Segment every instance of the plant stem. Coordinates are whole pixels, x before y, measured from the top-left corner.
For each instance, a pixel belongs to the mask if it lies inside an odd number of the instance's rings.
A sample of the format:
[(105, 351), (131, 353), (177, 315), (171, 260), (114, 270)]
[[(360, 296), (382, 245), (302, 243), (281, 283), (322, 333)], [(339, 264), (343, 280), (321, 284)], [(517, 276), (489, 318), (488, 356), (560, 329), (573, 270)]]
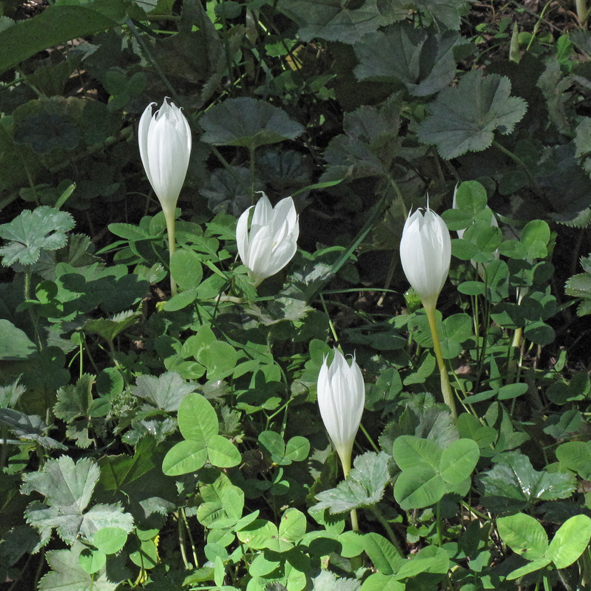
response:
[(587, 10), (586, 0), (575, 0), (577, 16), (579, 21), (580, 25), (583, 26), (587, 18), (588, 14), (588, 8)]
[(369, 507), (371, 512), (385, 529), (391, 542), (395, 548), (400, 557), (404, 557), (401, 549), (395, 534), (392, 528), (381, 512), (376, 505)]
[(425, 307), (425, 311), (428, 319), (434, 346), (434, 350), (438, 366), (440, 372), (441, 388), (442, 393), (445, 404), (450, 408), (453, 419), (457, 419), (457, 413), (453, 393), (450, 384), (446, 366), (443, 358), (437, 330), (436, 315), (436, 311), (435, 307)]
[[(345, 479), (347, 479), (351, 469), (351, 459), (350, 454), (348, 458), (340, 457), (341, 462)], [(351, 520), (352, 530), (358, 532), (359, 530), (357, 510), (353, 509), (350, 514)]]
[(169, 268), (170, 276), (171, 296), (174, 297), (177, 293), (177, 287), (170, 268), (175, 250), (175, 208), (171, 211), (163, 209), (167, 228), (169, 252)]

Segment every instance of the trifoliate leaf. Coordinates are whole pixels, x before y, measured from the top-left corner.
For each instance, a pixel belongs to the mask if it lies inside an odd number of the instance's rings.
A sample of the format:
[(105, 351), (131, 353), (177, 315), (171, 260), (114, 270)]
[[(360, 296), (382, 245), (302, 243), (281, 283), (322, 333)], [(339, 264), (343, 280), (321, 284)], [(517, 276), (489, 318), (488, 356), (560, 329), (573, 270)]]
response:
[(280, 142), (287, 139), (294, 139), (305, 130), (300, 124), (292, 120), (285, 111), (262, 100), (258, 100), (247, 97), (229, 99), (207, 111), (199, 121), (205, 132), (201, 139), (205, 142), (216, 145), (225, 145), (242, 146), (253, 150), (258, 146)]
[(385, 452), (378, 453), (368, 452), (357, 457), (354, 463), (354, 467), (349, 474), (347, 479), (338, 484), (336, 488), (321, 492), (315, 496), (320, 502), (315, 508), (320, 511), (328, 508), (332, 514), (346, 512), (355, 508), (371, 506), (379, 502), (390, 478), (387, 466), (389, 457)]
[(354, 47), (355, 53), (360, 63), (353, 71), (359, 80), (367, 80), (402, 82), (413, 96), (425, 96), (436, 93), (451, 83), (455, 75), (455, 62), (453, 49), (462, 40), (458, 33), (449, 31), (436, 35), (429, 35), (422, 29), (418, 29), (408, 24), (397, 24), (385, 30), (366, 35)]
[(452, 159), (470, 151), (483, 151), (493, 143), (495, 129), (504, 134), (511, 133), (516, 123), (520, 121), (526, 112), (527, 106), (523, 99), (510, 96), (511, 86), (509, 79), (494, 74), (485, 78), (480, 70), (466, 73), (461, 79), (457, 87), (449, 87), (441, 91), (434, 102), (429, 105), (430, 116), (423, 121), (419, 128), (419, 139), (425, 144), (435, 144), (441, 156), (446, 159)]
[(16, 262), (28, 265), (36, 264), (42, 250), (56, 250), (66, 245), (67, 241), (66, 233), (74, 227), (75, 223), (73, 218), (69, 213), (60, 211), (47, 206), (41, 206), (32, 211), (26, 210), (9, 223), (0, 225), (0, 237), (11, 242), (0, 249), (0, 254), (4, 257), (3, 266), (9, 266)]
[(186, 382), (177, 372), (167, 372), (157, 377), (145, 375), (137, 378), (136, 386), (131, 389), (133, 394), (142, 398), (162, 410), (167, 411), (178, 411), (182, 399), (188, 394), (195, 391), (195, 386)]
[(341, 0), (280, 0), (277, 5), (278, 9), (297, 23), (300, 27), (298, 37), (305, 42), (317, 37), (331, 41), (353, 44), (357, 42), (366, 34), (376, 31), (379, 27), (405, 18), (408, 12), (400, 7), (393, 6), (389, 3), (376, 0), (367, 0), (363, 2), (345, 2)]
[(519, 511), (525, 508), (530, 508), (536, 501), (561, 499), (569, 497), (576, 488), (576, 479), (573, 473), (551, 473), (547, 471), (535, 471), (528, 457), (520, 453), (512, 452), (502, 454), (500, 461), (489, 471), (485, 473), (479, 478), (484, 494), (482, 500), (483, 505), (494, 511)]

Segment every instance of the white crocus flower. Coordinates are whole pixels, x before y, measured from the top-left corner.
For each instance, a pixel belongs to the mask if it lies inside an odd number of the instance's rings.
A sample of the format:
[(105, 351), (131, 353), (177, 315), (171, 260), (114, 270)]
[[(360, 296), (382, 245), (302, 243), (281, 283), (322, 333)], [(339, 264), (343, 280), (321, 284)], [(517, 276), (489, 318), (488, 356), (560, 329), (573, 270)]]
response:
[(440, 374), (442, 394), (445, 402), (450, 408), (453, 419), (457, 417), (455, 403), (442, 353), (437, 330), (436, 311), (436, 306), (439, 295), (449, 273), (451, 258), (451, 240), (449, 230), (441, 217), (428, 208), (423, 215), (420, 209), (408, 217), (404, 226), (400, 246), (400, 255), (403, 269), (408, 280), (421, 300), (428, 320), (433, 342), (434, 350)]
[(325, 358), (319, 374), (317, 385), (317, 397), (321, 416), (327, 431), (340, 458), (346, 478), (350, 470), (353, 445), (360, 423), (365, 403), (365, 388), (362, 374), (355, 360), (349, 366), (343, 355), (335, 348), (333, 361), (329, 366)]
[(451, 257), (451, 240), (448, 228), (441, 217), (428, 208), (423, 215), (420, 209), (408, 217), (404, 226), (400, 246), (400, 256), (403, 268), (407, 279), (418, 295), (426, 310), (435, 309), (438, 297), (449, 273)]
[[(168, 236), (170, 258), (175, 252), (175, 214), (177, 201), (187, 173), (192, 143), (191, 130), (187, 120), (179, 108), (165, 99), (161, 108), (153, 116), (152, 111), (154, 103), (148, 105), (141, 117), (138, 129), (138, 139), (141, 159), (147, 176), (154, 191), (160, 202), (166, 221)], [(176, 295), (176, 284), (171, 276), (171, 294)]]
[[(265, 194), (255, 205), (243, 212), (238, 221), (236, 231), (237, 245), (240, 258), (249, 271), (252, 278), (257, 285), (266, 278), (275, 274), (285, 267), (296, 253), (299, 233), (299, 225), (294, 203), (291, 197), (284, 198), (273, 208)], [(252, 207), (254, 211), (249, 231), (248, 220)]]
[(138, 137), (140, 153), (146, 174), (155, 193), (158, 198), (165, 213), (170, 212), (174, 215), (177, 201), (187, 173), (192, 143), (191, 130), (187, 120), (179, 108), (165, 99), (161, 108), (153, 116), (152, 111), (155, 103), (151, 103), (145, 110), (139, 122)]

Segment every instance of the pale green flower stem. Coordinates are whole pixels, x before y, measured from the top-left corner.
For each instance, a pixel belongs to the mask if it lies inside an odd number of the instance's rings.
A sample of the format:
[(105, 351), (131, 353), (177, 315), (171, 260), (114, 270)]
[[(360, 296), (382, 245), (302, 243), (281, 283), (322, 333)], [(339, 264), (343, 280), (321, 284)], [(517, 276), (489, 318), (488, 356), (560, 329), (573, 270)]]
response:
[[(340, 456), (342, 466), (345, 479), (347, 479), (351, 469), (351, 456), (349, 453), (348, 457), (344, 457)], [(351, 523), (353, 531), (359, 531), (358, 518), (356, 509), (353, 509), (350, 514), (351, 519)]]
[(454, 420), (457, 419), (457, 414), (454, 397), (450, 384), (446, 366), (443, 358), (437, 330), (436, 315), (436, 308), (433, 306), (424, 306), (428, 320), (434, 346), (434, 350), (440, 374), (441, 386), (442, 395), (445, 403), (450, 409)]
[[(176, 207), (171, 211), (163, 208), (163, 212), (165, 217), (167, 229), (169, 248), (169, 260), (171, 264), (175, 249), (175, 219)], [(177, 287), (169, 265), (171, 293), (171, 297), (177, 295)]]

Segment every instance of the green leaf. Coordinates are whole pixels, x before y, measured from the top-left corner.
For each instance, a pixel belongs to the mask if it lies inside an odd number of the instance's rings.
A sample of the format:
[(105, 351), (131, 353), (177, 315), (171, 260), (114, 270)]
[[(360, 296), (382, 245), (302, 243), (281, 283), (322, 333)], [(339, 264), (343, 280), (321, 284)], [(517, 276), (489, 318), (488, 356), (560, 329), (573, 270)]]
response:
[(84, 374), (75, 385), (68, 385), (58, 390), (57, 395), (57, 401), (53, 409), (54, 414), (59, 418), (67, 422), (72, 422), (75, 418), (88, 416), (93, 401), (92, 394), (92, 386), (94, 382), (95, 376)]
[(82, 329), (87, 332), (98, 334), (106, 340), (112, 342), (118, 335), (131, 326), (137, 323), (142, 316), (142, 312), (135, 312), (131, 310), (114, 315), (110, 318), (101, 318), (91, 319), (84, 323)]
[(576, 561), (586, 549), (591, 538), (591, 518), (585, 515), (581, 514), (572, 517), (565, 522), (559, 529), (554, 536), (546, 553), (545, 557), (550, 559), (558, 569), (566, 568)]
[[(203, 503), (197, 508), (197, 517), (200, 523), (205, 526), (211, 528), (224, 528), (233, 527), (242, 516), (244, 505), (244, 492), (239, 488), (231, 483), (228, 477), (222, 473), (213, 484), (200, 487), (201, 495), (203, 499)], [(256, 519), (248, 521), (240, 526), (245, 528), (256, 521)], [(255, 529), (261, 525), (253, 527)]]
[(310, 441), (304, 437), (298, 436), (294, 436), (286, 443), (285, 458), (292, 461), (303, 461), (307, 458), (310, 451)]
[(373, 532), (371, 532), (363, 536), (364, 548), (375, 568), (381, 573), (385, 575), (391, 575), (398, 571), (405, 562), (391, 542), (382, 536)]
[(15, 326), (9, 321), (4, 319), (0, 319), (0, 361), (13, 361), (31, 359), (37, 352), (37, 348), (34, 344), (28, 337), (25, 332)]
[(513, 571), (507, 575), (507, 580), (514, 580), (523, 577), (528, 574), (544, 568), (551, 562), (548, 558), (544, 557), (533, 561)]
[(75, 223), (71, 214), (57, 210), (47, 206), (41, 206), (32, 211), (26, 209), (9, 223), (0, 225), (0, 237), (11, 242), (0, 249), (0, 254), (4, 257), (3, 266), (9, 266), (16, 262), (26, 265), (31, 265), (37, 262), (42, 250), (56, 250), (67, 245), (67, 232), (74, 228)]
[(322, 570), (318, 576), (313, 579), (314, 587), (313, 586), (314, 591), (357, 591), (361, 585), (361, 582), (355, 579), (347, 578), (337, 578), (335, 574), (327, 570)]
[(62, 44), (67, 41), (100, 32), (113, 27), (120, 23), (125, 17), (126, 5), (123, 1), (103, 0), (96, 0), (83, 6), (51, 6), (33, 18), (19, 22), (18, 26), (8, 28), (0, 32), (0, 46), (6, 48), (0, 59), (0, 72), (5, 72), (8, 68), (13, 67), (42, 50)]
[(467, 0), (391, 0), (393, 5), (398, 8), (417, 10), (428, 20), (432, 19), (445, 29), (457, 30), (460, 28), (461, 16), (465, 14), (468, 4)]
[(170, 262), (170, 271), (178, 286), (183, 290), (195, 288), (200, 284), (203, 277), (203, 271), (200, 258), (195, 252), (182, 249), (176, 251), (173, 255)]
[(252, 150), (262, 145), (271, 144), (298, 137), (304, 130), (300, 124), (290, 119), (285, 111), (264, 101), (245, 97), (228, 99), (206, 111), (200, 120), (200, 125), (205, 131), (201, 138), (202, 141), (215, 145), (229, 145), (246, 147)]
[(418, 554), (412, 557), (408, 560), (404, 562), (394, 577), (398, 580), (406, 578), (415, 577), (420, 573), (447, 574), (449, 567), (449, 559), (446, 551), (442, 548), (438, 548), (434, 546), (430, 546), (420, 550)]
[(136, 381), (136, 386), (131, 388), (132, 394), (140, 397), (162, 410), (169, 412), (178, 411), (181, 403), (185, 396), (194, 391), (196, 387), (192, 384), (188, 383), (176, 372), (167, 372), (157, 377), (146, 375), (139, 376)]
[[(376, 31), (379, 27), (395, 20), (403, 20), (406, 11), (400, 10), (394, 11), (384, 3), (380, 6), (376, 0), (370, 0), (351, 6), (347, 3), (339, 0), (280, 0), (277, 5), (278, 9), (285, 14), (299, 25), (298, 36), (304, 42), (309, 41), (316, 37), (332, 41), (353, 44), (360, 41), (362, 37), (368, 33)], [(382, 14), (382, 10), (387, 14)]]
[(205, 442), (201, 440), (191, 439), (190, 440), (182, 441), (173, 446), (167, 453), (163, 461), (162, 470), (167, 476), (176, 476), (197, 471), (205, 465), (207, 458), (207, 446)]
[(355, 67), (354, 73), (359, 80), (368, 80), (402, 82), (413, 96), (426, 96), (436, 93), (451, 83), (455, 75), (455, 62), (453, 48), (461, 39), (458, 33), (447, 31), (443, 34), (429, 35), (422, 29), (414, 28), (411, 24), (404, 23), (392, 26), (384, 30), (366, 35), (353, 46), (360, 64)]
[(114, 591), (121, 581), (112, 581), (107, 578), (105, 567), (101, 568), (98, 575), (91, 576), (83, 569), (79, 562), (79, 557), (85, 547), (77, 542), (70, 550), (55, 550), (47, 552), (47, 562), (52, 570), (41, 578), (39, 585), (39, 591)]
[(28, 415), (12, 409), (0, 409), (0, 425), (5, 425), (20, 440), (33, 442), (47, 449), (56, 449), (67, 450), (66, 446), (52, 438), (45, 435), (48, 429), (44, 421), (37, 415)]
[(402, 509), (406, 510), (424, 508), (433, 505), (439, 501), (447, 491), (445, 484), (442, 478), (433, 467), (425, 463), (421, 463), (401, 472), (395, 483), (394, 490), (394, 496)]
[(470, 439), (460, 439), (453, 442), (442, 451), (439, 470), (444, 481), (449, 484), (459, 484), (470, 477), (480, 457), (480, 450), (478, 444)]
[(201, 394), (191, 393), (184, 397), (180, 405), (178, 413), (178, 420), (179, 428), (184, 438), (188, 440), (194, 440), (206, 444), (213, 436), (218, 434), (219, 427), (216, 413), (212, 405)]
[(498, 518), (497, 523), (499, 534), (504, 542), (515, 552), (527, 560), (536, 560), (542, 558), (548, 548), (548, 537), (543, 526), (535, 518), (523, 513), (519, 513), (514, 515)]
[(229, 468), (239, 465), (242, 459), (239, 450), (227, 439), (220, 435), (214, 435), (207, 443), (208, 458), (212, 465), (221, 468)]
[(106, 554), (100, 550), (94, 550), (87, 548), (79, 554), (79, 563), (84, 571), (91, 575), (101, 570), (106, 563)]
[(354, 508), (374, 505), (382, 498), (386, 484), (390, 481), (387, 466), (389, 456), (383, 452), (378, 453), (369, 452), (357, 457), (354, 462), (354, 467), (349, 474), (346, 480), (340, 482), (336, 488), (324, 491), (315, 496), (321, 502), (316, 505), (317, 510), (329, 509), (331, 514), (346, 512)]
[(304, 514), (295, 508), (290, 508), (282, 515), (279, 527), (279, 536), (283, 539), (289, 542), (296, 543), (300, 542), (306, 532), (306, 518)]
[(575, 471), (585, 480), (591, 480), (591, 441), (586, 442), (578, 441), (570, 441), (559, 446), (556, 450), (556, 457), (560, 463), (569, 469)]
[(483, 505), (494, 511), (504, 512), (517, 511), (532, 506), (536, 501), (561, 499), (569, 497), (576, 488), (576, 480), (573, 474), (553, 473), (545, 471), (537, 472), (533, 467), (528, 457), (519, 452), (503, 453), (494, 467), (479, 478), (484, 491), (482, 501)]
[(28, 507), (25, 513), (28, 522), (40, 531), (42, 546), (49, 541), (51, 530), (55, 528), (62, 539), (72, 545), (79, 535), (92, 543), (95, 532), (104, 527), (118, 526), (129, 533), (133, 527), (133, 518), (118, 505), (96, 505), (85, 513), (100, 473), (98, 465), (86, 457), (76, 463), (68, 456), (62, 456), (58, 459), (50, 459), (39, 472), (27, 474), (23, 477), (22, 494), (29, 494), (34, 490), (45, 496), (45, 504), (34, 501)]
[(401, 470), (407, 470), (421, 463), (425, 463), (435, 469), (439, 468), (442, 455), (442, 449), (434, 441), (413, 436), (403, 436), (398, 438), (394, 441), (393, 450), (393, 457)]
[(122, 549), (126, 542), (128, 537), (128, 533), (120, 527), (106, 527), (99, 530), (94, 536), (93, 544), (100, 550), (106, 554), (116, 554)]
[(510, 96), (511, 86), (509, 79), (494, 74), (484, 78), (481, 69), (468, 72), (462, 77), (457, 87), (449, 87), (441, 91), (434, 102), (429, 105), (430, 116), (422, 122), (419, 128), (419, 138), (423, 143), (436, 145), (439, 153), (444, 159), (452, 159), (470, 151), (483, 151), (493, 143), (495, 129), (504, 134), (511, 133), (516, 123), (520, 121), (526, 112), (526, 103), (520, 98)]

